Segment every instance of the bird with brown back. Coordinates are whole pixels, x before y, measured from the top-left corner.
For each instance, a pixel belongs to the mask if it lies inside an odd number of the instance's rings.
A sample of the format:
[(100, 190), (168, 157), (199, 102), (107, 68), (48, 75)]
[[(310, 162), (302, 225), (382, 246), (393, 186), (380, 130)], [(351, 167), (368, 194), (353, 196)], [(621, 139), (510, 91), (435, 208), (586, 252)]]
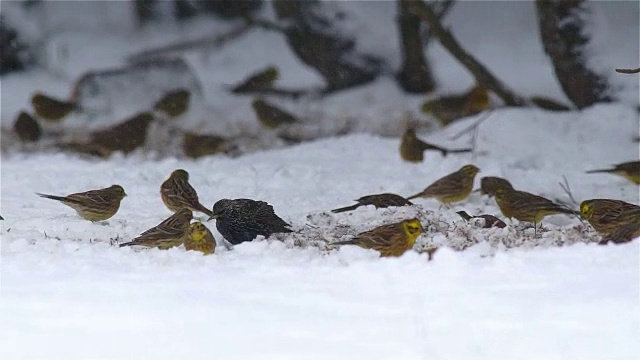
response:
[(520, 221), (530, 222), (536, 224), (540, 223), (544, 217), (554, 214), (577, 214), (577, 212), (562, 205), (557, 204), (546, 198), (526, 192), (511, 189), (499, 188), (495, 194), (495, 198), (496, 202), (504, 216), (508, 218), (515, 218)]
[(587, 171), (588, 174), (595, 173), (609, 173), (617, 175), (623, 177), (629, 181), (637, 185), (640, 185), (640, 161), (632, 161), (614, 165), (612, 168), (606, 169), (600, 169)]
[(196, 190), (190, 185), (188, 172), (182, 169), (177, 169), (172, 172), (169, 178), (162, 183), (160, 189), (161, 198), (166, 207), (173, 212), (175, 212), (181, 209), (186, 209), (203, 213), (208, 216), (212, 216), (212, 212), (201, 204)]
[(507, 180), (503, 178), (498, 177), (494, 177), (488, 176), (490, 177), (482, 177), (480, 181), (480, 190), (481, 194), (491, 197), (495, 196), (496, 190), (502, 188), (509, 189), (513, 189), (512, 184)]
[(359, 234), (351, 240), (334, 242), (330, 245), (355, 245), (367, 249), (372, 249), (378, 251), (382, 257), (399, 256), (412, 249), (419, 235), (423, 232), (423, 228), (419, 220), (414, 218), (396, 223), (380, 226), (368, 231)]
[(36, 194), (42, 197), (59, 201), (72, 208), (84, 219), (95, 222), (107, 220), (116, 214), (119, 209), (121, 200), (127, 195), (121, 185), (113, 185), (107, 188), (71, 194), (66, 196), (59, 196), (37, 193)]
[(619, 200), (609, 199), (590, 199), (582, 202), (580, 206), (580, 213), (581, 217), (589, 222), (598, 233), (610, 233), (624, 225), (633, 222), (640, 221), (640, 206)]
[(200, 251), (206, 255), (215, 253), (216, 246), (216, 242), (214, 236), (206, 226), (197, 220), (196, 222), (190, 224), (190, 228), (188, 233), (184, 240), (184, 245), (186, 250)]
[(403, 160), (411, 162), (420, 162), (424, 160), (424, 151), (431, 150), (439, 151), (444, 156), (450, 153), (463, 153), (473, 151), (469, 148), (465, 149), (448, 149), (422, 141), (422, 140), (417, 137), (415, 129), (409, 128), (403, 134), (400, 146), (400, 155)]
[(401, 196), (396, 194), (390, 193), (383, 193), (381, 194), (376, 194), (364, 196), (356, 200), (357, 204), (332, 210), (333, 213), (337, 213), (349, 211), (354, 210), (361, 206), (373, 205), (377, 208), (384, 208), (391, 207), (408, 206), (413, 204)]
[(190, 223), (192, 219), (192, 212), (187, 209), (182, 209), (163, 221), (159, 224), (144, 232), (130, 242), (120, 244), (119, 247), (138, 245), (146, 247), (155, 247), (164, 250), (183, 244), (189, 233)]
[(37, 92), (32, 96), (31, 103), (36, 114), (42, 119), (53, 122), (58, 122), (64, 118), (74, 110), (76, 109), (76, 103), (64, 101), (46, 95), (40, 92)]
[(420, 197), (425, 198), (434, 198), (447, 206), (451, 203), (462, 201), (468, 197), (472, 190), (475, 177), (480, 170), (479, 168), (474, 165), (468, 164), (455, 172), (438, 179), (422, 191), (407, 198), (409, 200)]

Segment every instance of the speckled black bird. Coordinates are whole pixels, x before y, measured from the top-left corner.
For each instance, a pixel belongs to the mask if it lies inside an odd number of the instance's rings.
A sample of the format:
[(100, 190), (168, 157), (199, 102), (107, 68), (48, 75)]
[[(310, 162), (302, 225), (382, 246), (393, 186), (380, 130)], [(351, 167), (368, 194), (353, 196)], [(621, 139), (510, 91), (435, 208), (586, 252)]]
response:
[(356, 200), (357, 204), (332, 210), (333, 213), (337, 213), (349, 211), (354, 210), (361, 206), (372, 205), (378, 208), (384, 208), (394, 206), (403, 206), (412, 205), (412, 203), (403, 197), (399, 195), (391, 193), (383, 193), (381, 194), (376, 194), (364, 196)]
[(215, 203), (212, 210), (213, 214), (208, 220), (216, 219), (216, 228), (225, 239), (234, 245), (253, 240), (256, 236), (261, 235), (266, 238), (275, 233), (287, 233), (293, 230), (286, 228), (291, 226), (275, 214), (272, 206), (265, 202), (248, 199), (222, 199)]

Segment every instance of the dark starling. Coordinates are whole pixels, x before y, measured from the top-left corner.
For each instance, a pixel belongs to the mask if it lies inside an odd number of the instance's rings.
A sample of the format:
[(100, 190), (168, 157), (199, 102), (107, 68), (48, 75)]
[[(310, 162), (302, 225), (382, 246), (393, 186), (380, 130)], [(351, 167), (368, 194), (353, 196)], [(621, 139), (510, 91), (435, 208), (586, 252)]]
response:
[(498, 218), (492, 215), (486, 214), (475, 216), (471, 216), (464, 211), (457, 211), (456, 213), (461, 216), (464, 220), (468, 221), (472, 219), (479, 218), (484, 219), (484, 223), (483, 228), (493, 228), (491, 227), (505, 228), (507, 224)]
[(39, 140), (42, 134), (41, 128), (37, 121), (29, 114), (26, 112), (22, 111), (18, 116), (14, 124), (14, 131), (22, 142), (31, 142)]
[(227, 139), (223, 137), (214, 135), (200, 135), (192, 133), (185, 133), (182, 146), (185, 155), (192, 158), (198, 158), (203, 156), (216, 154), (227, 150), (229, 143)]
[(188, 110), (191, 93), (185, 89), (179, 89), (167, 93), (154, 105), (154, 109), (165, 113), (171, 117), (176, 117), (184, 113)]
[(440, 152), (444, 157), (449, 153), (458, 153), (471, 152), (473, 149), (454, 149), (450, 150), (442, 147), (425, 142), (417, 138), (415, 130), (413, 128), (409, 128), (404, 132), (400, 146), (400, 153), (403, 160), (411, 162), (421, 162), (424, 158), (423, 154), (425, 150), (435, 150)]
[(482, 177), (480, 181), (481, 186), (480, 190), (482, 194), (487, 195), (491, 197), (495, 196), (495, 192), (500, 188), (509, 189), (513, 189), (512, 184), (507, 180), (503, 178), (497, 177)]
[(273, 66), (270, 66), (257, 72), (252, 74), (241, 83), (233, 87), (231, 90), (234, 93), (244, 93), (257, 92), (267, 90), (272, 88), (274, 82), (278, 79), (279, 73), (277, 68)]
[(275, 214), (272, 206), (265, 202), (248, 199), (222, 199), (215, 203), (213, 207), (213, 214), (208, 220), (216, 219), (216, 228), (225, 239), (234, 245), (253, 240), (256, 236), (261, 235), (266, 238), (275, 233), (288, 233), (293, 231), (286, 227), (291, 226)]
[(77, 107), (73, 102), (68, 102), (53, 98), (38, 92), (33, 95), (31, 102), (34, 110), (38, 116), (45, 120), (54, 121), (59, 121), (69, 114), (72, 111)]
[(364, 196), (356, 200), (357, 204), (350, 206), (345, 207), (332, 210), (333, 213), (337, 213), (354, 210), (361, 206), (372, 205), (378, 208), (383, 208), (395, 206), (395, 207), (412, 205), (412, 203), (401, 196), (391, 193), (383, 193), (381, 194), (376, 194)]
[(263, 125), (269, 128), (274, 129), (282, 125), (290, 124), (298, 122), (298, 119), (289, 113), (272, 104), (269, 103), (261, 99), (257, 99), (252, 102), (252, 106), (259, 122)]
[(113, 152), (118, 151), (128, 154), (144, 144), (149, 124), (154, 118), (152, 114), (146, 112), (138, 114), (131, 118), (121, 123), (106, 129), (96, 131), (88, 135), (87, 139), (83, 141), (68, 143), (59, 145), (61, 148), (83, 153), (105, 157), (110, 156)]

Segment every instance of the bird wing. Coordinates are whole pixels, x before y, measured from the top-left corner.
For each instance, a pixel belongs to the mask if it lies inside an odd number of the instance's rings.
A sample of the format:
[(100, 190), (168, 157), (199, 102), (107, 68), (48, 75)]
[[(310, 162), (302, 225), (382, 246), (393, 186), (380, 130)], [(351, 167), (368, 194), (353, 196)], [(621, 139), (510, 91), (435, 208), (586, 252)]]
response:
[(113, 203), (116, 198), (109, 192), (103, 189), (98, 190), (92, 190), (85, 192), (81, 193), (77, 193), (69, 195), (66, 198), (72, 202), (86, 205), (94, 207), (108, 207)]

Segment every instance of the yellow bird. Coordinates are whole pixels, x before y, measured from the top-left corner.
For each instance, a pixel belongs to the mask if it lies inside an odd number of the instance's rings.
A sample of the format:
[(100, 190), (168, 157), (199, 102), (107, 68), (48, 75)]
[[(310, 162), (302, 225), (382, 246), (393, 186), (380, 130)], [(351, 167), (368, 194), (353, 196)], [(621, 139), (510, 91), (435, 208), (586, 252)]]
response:
[(421, 192), (406, 198), (409, 200), (420, 197), (427, 198), (435, 198), (442, 203), (448, 206), (451, 203), (461, 201), (467, 198), (471, 192), (473, 187), (473, 183), (476, 175), (480, 170), (477, 166), (468, 164), (457, 171), (437, 180), (426, 188)]
[(587, 171), (587, 173), (609, 173), (624, 177), (631, 182), (635, 184), (640, 185), (640, 161), (632, 161), (614, 165), (611, 169), (600, 169)]
[(419, 235), (423, 232), (423, 228), (419, 220), (414, 218), (414, 219), (405, 220), (398, 223), (384, 225), (359, 234), (351, 240), (335, 242), (330, 245), (355, 245), (367, 249), (372, 249), (381, 253), (381, 257), (400, 256), (413, 247)]
[(196, 221), (190, 225), (190, 228), (187, 236), (184, 241), (184, 245), (186, 250), (191, 250), (203, 252), (206, 255), (215, 253), (216, 241), (213, 235), (210, 231), (205, 225), (198, 221)]

